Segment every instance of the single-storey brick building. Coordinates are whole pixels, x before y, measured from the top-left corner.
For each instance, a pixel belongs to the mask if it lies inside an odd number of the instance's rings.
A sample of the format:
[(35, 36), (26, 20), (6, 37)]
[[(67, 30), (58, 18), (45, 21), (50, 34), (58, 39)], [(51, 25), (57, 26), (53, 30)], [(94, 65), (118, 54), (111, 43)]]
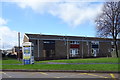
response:
[[(111, 53), (114, 49), (113, 43), (113, 39), (107, 38), (90, 37), (71, 36), (67, 36), (53, 35), (36, 34), (29, 34), (25, 33), (23, 42), (32, 42), (34, 45), (34, 56), (36, 60), (54, 59), (64, 59), (75, 58), (79, 58), (96, 57), (111, 57)], [(120, 39), (118, 40), (117, 41), (118, 48), (120, 51)]]

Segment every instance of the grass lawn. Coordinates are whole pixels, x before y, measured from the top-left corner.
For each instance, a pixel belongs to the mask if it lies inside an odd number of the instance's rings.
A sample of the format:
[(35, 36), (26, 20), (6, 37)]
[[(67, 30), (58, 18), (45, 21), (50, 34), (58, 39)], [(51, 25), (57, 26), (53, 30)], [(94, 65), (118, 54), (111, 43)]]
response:
[(87, 59), (70, 59), (66, 60), (68, 59), (62, 60), (54, 60), (40, 61), (36, 62), (36, 63), (40, 63), (44, 62), (42, 63), (47, 62), (55, 62), (68, 63), (119, 63), (119, 58), (89, 58)]
[(106, 71), (118, 71), (118, 65), (116, 64), (98, 64), (90, 65), (92, 64), (80, 65), (73, 65), (59, 64), (34, 64), (32, 65), (4, 65), (3, 64), (2, 69), (33, 69), (48, 70), (96, 70), (101, 71), (99, 70)]
[[(2, 60), (0, 58), (0, 64), (2, 64)], [(2, 65), (0, 65), (0, 70), (2, 67)]]
[[(32, 64), (30, 65), (2, 65), (2, 69), (33, 69), (48, 70), (96, 70), (101, 71), (99, 70), (106, 71), (118, 71), (118, 66), (120, 66), (120, 63), (119, 65), (117, 64), (83, 64), (79, 65), (67, 64)], [(53, 62), (57, 62), (72, 63), (118, 63), (118, 58), (92, 58), (94, 59), (90, 58), (88, 59), (77, 59), (61, 60), (55, 60), (41, 61), (37, 61), (34, 63), (40, 63)], [(18, 63), (22, 63), (21, 61), (15, 60), (2, 60), (2, 62), (3, 64), (7, 64), (8, 62), (8, 64), (12, 63), (13, 64)]]
[(21, 64), (22, 62), (23, 61), (13, 60), (2, 60), (2, 64)]
[(2, 64), (2, 60), (0, 60), (0, 64)]

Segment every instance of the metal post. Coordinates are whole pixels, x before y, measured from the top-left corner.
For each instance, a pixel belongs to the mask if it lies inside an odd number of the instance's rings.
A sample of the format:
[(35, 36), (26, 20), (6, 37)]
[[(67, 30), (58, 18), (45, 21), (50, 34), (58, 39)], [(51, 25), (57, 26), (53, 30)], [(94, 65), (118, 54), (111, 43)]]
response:
[(67, 39), (67, 59), (69, 59), (69, 55), (68, 46), (68, 37)]
[(89, 42), (87, 42), (88, 44), (87, 43), (88, 47), (88, 56), (90, 56), (89, 51)]
[(82, 59), (83, 57), (83, 38), (82, 40)]

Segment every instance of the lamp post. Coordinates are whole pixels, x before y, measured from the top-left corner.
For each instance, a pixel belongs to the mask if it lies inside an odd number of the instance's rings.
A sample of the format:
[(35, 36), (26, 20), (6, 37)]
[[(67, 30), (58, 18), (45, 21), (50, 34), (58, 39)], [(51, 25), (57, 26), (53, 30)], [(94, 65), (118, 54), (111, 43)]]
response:
[(89, 42), (87, 42), (88, 50), (88, 56), (90, 56), (89, 49)]
[(68, 46), (68, 37), (66, 41), (67, 41), (67, 59), (69, 59), (69, 55)]
[(83, 57), (83, 37), (82, 39), (82, 59)]
[(68, 39), (66, 35), (65, 35), (63, 39), (65, 42), (66, 49), (67, 51), (67, 56), (66, 54), (67, 58), (68, 60), (69, 58), (69, 53), (68, 49), (69, 51), (68, 46)]

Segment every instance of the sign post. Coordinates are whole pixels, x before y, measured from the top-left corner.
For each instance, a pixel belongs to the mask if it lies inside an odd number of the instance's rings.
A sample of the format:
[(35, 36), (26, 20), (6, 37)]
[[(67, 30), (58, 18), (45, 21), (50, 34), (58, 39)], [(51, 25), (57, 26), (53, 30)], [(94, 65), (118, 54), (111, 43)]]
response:
[(23, 57), (23, 64), (34, 64), (34, 60), (33, 51), (33, 44), (30, 42), (26, 42), (22, 44)]

